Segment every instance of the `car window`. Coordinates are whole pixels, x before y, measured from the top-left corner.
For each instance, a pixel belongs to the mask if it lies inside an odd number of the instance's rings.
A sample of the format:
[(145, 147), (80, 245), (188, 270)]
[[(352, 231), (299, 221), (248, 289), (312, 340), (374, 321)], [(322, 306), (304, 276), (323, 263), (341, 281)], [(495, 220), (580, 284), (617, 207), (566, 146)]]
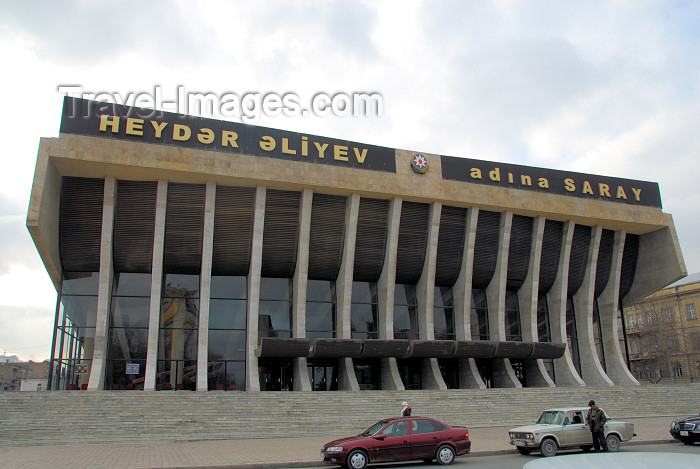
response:
[(394, 422), (386, 427), (383, 433), (388, 437), (393, 437), (404, 436), (408, 435), (408, 421), (403, 420)]
[(414, 419), (412, 423), (412, 434), (423, 434), (436, 432), (436, 430), (432, 423), (428, 420), (424, 419)]
[(433, 421), (434, 424), (438, 431), (445, 431), (446, 429), (446, 427), (444, 425), (437, 421)]
[(387, 422), (385, 421), (379, 421), (363, 432), (362, 435), (367, 436), (373, 436), (377, 434), (384, 426)]
[(548, 411), (544, 411), (536, 423), (539, 424), (561, 424), (564, 418), (564, 412)]
[(571, 423), (577, 424), (581, 424), (585, 422), (584, 421), (583, 416), (581, 411), (574, 411), (571, 419)]

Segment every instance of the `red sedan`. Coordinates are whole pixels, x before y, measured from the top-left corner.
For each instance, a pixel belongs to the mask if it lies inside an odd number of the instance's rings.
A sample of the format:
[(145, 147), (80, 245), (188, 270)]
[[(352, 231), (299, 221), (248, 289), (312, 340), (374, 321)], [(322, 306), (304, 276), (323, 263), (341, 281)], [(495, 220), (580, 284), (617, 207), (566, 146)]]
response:
[(465, 426), (450, 426), (431, 418), (414, 416), (416, 417), (400, 417), (381, 420), (359, 435), (338, 439), (325, 444), (321, 452), (324, 462), (343, 465), (349, 469), (363, 469), (371, 463), (417, 460), (428, 462), (435, 460), (441, 465), (452, 464), (456, 456), (468, 453), (471, 448), (468, 430)]

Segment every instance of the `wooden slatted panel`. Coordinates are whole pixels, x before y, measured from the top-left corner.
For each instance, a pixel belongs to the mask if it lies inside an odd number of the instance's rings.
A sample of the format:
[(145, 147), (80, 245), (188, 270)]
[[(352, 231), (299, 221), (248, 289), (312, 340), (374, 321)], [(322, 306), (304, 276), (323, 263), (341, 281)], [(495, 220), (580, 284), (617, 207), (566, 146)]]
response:
[(403, 201), (402, 205), (398, 239), (398, 245), (396, 269), (396, 284), (416, 284), (420, 278), (422, 271), (425, 257), (428, 234), (430, 205), (421, 203)]
[(59, 214), (59, 252), (64, 272), (99, 272), (104, 190), (104, 179), (69, 177), (62, 178), (62, 183)]
[(494, 273), (496, 265), (499, 243), (500, 213), (481, 210), (479, 212), (475, 241), (474, 254), (472, 287), (475, 289), (486, 289)]
[(212, 267), (212, 275), (228, 275), (247, 276), (249, 271), (253, 231), (253, 224), (255, 209), (255, 197), (256, 189), (251, 187), (216, 186)]
[(205, 194), (206, 185), (196, 184), (169, 183), (168, 187), (163, 264), (165, 273), (200, 274), (203, 231)]
[(449, 287), (453, 286), (459, 275), (461, 267), (464, 247), (467, 208), (443, 206), (441, 214), (438, 240), (436, 266), (435, 282), (435, 286)]
[(614, 240), (614, 231), (605, 229), (602, 230), (602, 231), (598, 255), (594, 295), (596, 299), (603, 291), (607, 285), (610, 277)]
[(623, 251), (623, 256), (621, 268), (620, 293), (619, 292), (620, 304), (631, 288), (633, 283), (636, 270), (636, 266), (638, 257), (639, 243), (639, 235), (627, 234), (625, 239), (625, 243)]
[(522, 285), (528, 273), (533, 231), (533, 218), (519, 215), (513, 215), (508, 257), (507, 288), (515, 289), (519, 289)]
[(127, 181), (119, 180), (117, 184), (117, 198), (115, 208), (115, 216), (113, 250), (114, 272), (150, 273), (152, 268), (152, 259), (157, 192), (157, 181)]
[(361, 198), (359, 206), (357, 228), (353, 279), (357, 281), (370, 282), (376, 282), (380, 277), (384, 261), (387, 233), (388, 217), (390, 201), (379, 199)]
[(312, 206), (309, 255), (308, 278), (316, 280), (336, 280), (338, 275), (342, 258), (346, 208), (347, 201), (346, 197), (314, 193)]
[(301, 192), (268, 189), (266, 198), (264, 232), (263, 236), (262, 277), (285, 278), (292, 278), (295, 272), (297, 252)]
[(573, 296), (578, 290), (582, 284), (585, 274), (588, 259), (588, 255), (591, 233), (591, 227), (577, 224), (574, 229), (571, 250), (568, 279), (568, 288), (567, 292), (568, 296)]
[(551, 220), (546, 220), (543, 235), (542, 247), (540, 263), (539, 293), (547, 293), (553, 285), (557, 275), (563, 232), (563, 222)]

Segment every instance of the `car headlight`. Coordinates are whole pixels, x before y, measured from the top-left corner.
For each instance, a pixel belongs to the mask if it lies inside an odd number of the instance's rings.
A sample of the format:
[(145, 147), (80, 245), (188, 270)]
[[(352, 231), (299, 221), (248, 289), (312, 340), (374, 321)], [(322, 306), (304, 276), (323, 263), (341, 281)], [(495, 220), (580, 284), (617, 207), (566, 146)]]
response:
[(527, 436), (528, 439), (533, 439), (534, 437), (532, 433), (528, 433)]
[(343, 451), (343, 447), (339, 446), (331, 446), (333, 447), (328, 447), (323, 451), (328, 452), (341, 452)]
[(509, 433), (509, 437), (512, 438), (514, 438), (514, 434), (513, 433)]

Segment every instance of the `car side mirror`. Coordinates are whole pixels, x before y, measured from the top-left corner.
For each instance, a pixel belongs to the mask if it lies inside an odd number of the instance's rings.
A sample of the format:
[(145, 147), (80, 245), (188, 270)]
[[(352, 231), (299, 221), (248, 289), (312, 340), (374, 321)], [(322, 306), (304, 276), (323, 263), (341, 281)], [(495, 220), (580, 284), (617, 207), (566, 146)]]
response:
[(382, 440), (384, 439), (388, 436), (385, 434), (381, 434), (373, 436), (374, 439), (377, 439)]

